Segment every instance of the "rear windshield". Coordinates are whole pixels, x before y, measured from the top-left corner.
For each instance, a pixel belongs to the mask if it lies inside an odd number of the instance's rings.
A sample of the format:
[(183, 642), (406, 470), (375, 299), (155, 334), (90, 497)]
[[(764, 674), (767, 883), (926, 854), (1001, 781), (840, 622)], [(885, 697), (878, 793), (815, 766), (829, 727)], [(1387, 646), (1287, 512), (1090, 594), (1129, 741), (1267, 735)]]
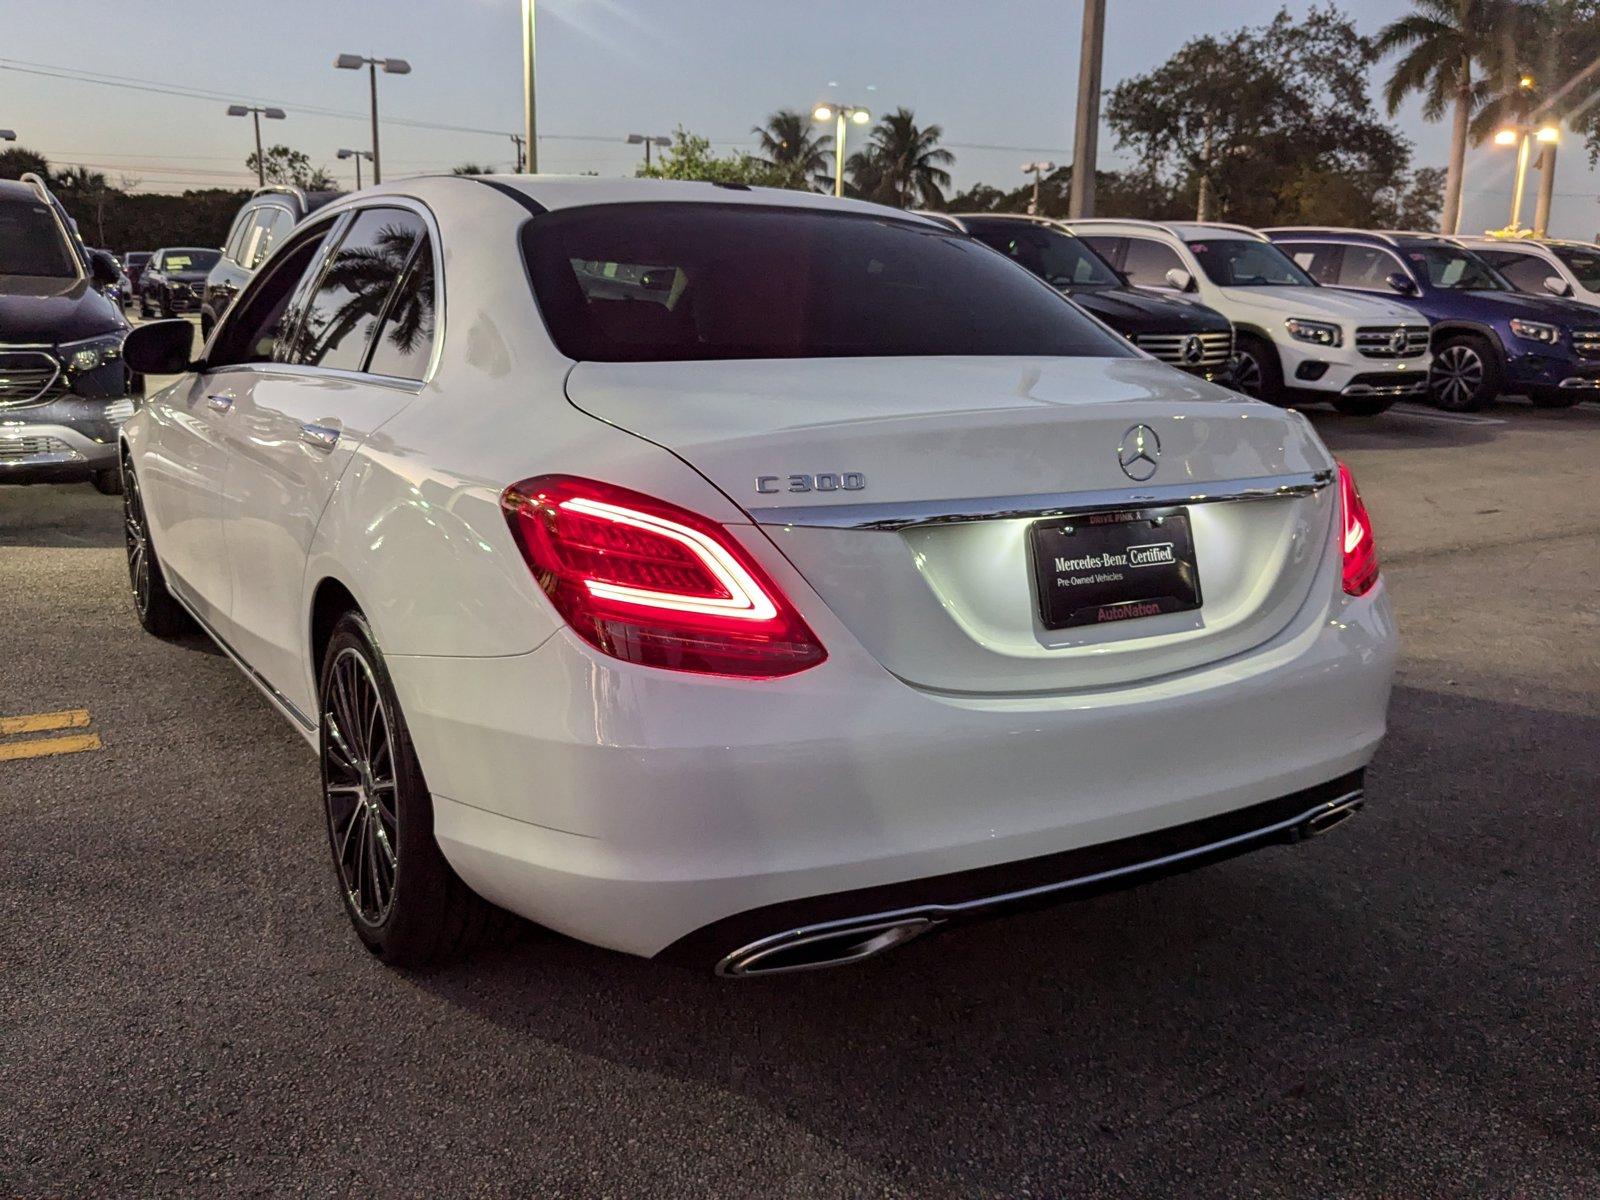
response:
[(80, 273), (77, 258), (68, 244), (53, 210), (45, 202), (20, 199), (0, 199), (0, 276), (25, 276), (68, 279), (77, 279)]
[(955, 230), (894, 218), (778, 207), (697, 203), (640, 203), (569, 209), (538, 217), (524, 227), (523, 246), (539, 304), (558, 349), (573, 359), (608, 362), (682, 360), (962, 355), (1131, 357), (1134, 352), (1029, 273)]

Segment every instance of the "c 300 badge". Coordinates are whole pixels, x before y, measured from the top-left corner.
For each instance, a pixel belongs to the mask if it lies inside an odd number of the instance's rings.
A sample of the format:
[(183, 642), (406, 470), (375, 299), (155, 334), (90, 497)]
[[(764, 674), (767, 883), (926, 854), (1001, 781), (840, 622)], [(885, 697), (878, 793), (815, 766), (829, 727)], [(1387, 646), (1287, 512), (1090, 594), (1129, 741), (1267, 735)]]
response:
[(812, 474), (763, 475), (757, 476), (755, 489), (759, 494), (798, 493), (828, 493), (840, 491), (861, 491), (866, 485), (864, 474), (859, 472), (824, 472)]

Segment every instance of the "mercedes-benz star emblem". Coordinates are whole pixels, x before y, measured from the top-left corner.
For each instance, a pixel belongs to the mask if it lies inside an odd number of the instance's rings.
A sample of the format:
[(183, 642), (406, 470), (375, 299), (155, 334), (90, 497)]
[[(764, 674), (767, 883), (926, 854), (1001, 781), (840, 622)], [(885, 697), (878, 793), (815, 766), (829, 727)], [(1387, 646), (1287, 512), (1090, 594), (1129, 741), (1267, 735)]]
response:
[(1198, 364), (1204, 356), (1204, 345), (1202, 339), (1197, 335), (1189, 335), (1183, 344), (1182, 355), (1184, 361), (1191, 364)]
[(1398, 355), (1404, 352), (1407, 346), (1408, 336), (1407, 330), (1403, 328), (1397, 328), (1391, 335), (1389, 342), (1389, 347), (1392, 353)]
[(1146, 425), (1140, 424), (1129, 428), (1125, 433), (1117, 449), (1118, 461), (1124, 473), (1134, 482), (1143, 482), (1153, 477), (1158, 468), (1158, 460), (1161, 450), (1159, 438), (1153, 429)]

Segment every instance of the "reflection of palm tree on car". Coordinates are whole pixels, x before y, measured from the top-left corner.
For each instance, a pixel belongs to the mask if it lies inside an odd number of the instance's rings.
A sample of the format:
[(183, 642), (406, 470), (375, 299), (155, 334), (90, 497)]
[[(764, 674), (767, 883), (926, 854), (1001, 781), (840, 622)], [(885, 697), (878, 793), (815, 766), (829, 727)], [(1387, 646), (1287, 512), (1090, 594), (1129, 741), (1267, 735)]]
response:
[[(330, 264), (319, 291), (345, 297), (336, 306), (326, 309), (313, 306), (300, 333), (300, 361), (318, 362), (364, 321), (376, 320), (397, 279), (405, 269), (416, 241), (415, 229), (404, 226), (384, 226), (370, 245), (342, 246)], [(413, 270), (418, 276), (397, 294), (386, 334), (397, 349), (407, 353), (425, 336), (431, 336), (433, 320), (432, 256), (420, 255)]]

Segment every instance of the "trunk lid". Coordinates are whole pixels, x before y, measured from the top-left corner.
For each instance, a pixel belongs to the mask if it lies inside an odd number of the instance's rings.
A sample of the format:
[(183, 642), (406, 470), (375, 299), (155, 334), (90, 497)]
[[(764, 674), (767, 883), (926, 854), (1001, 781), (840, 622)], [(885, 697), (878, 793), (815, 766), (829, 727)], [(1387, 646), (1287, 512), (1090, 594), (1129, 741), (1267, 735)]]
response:
[[(1248, 400), (1145, 359), (901, 358), (578, 364), (568, 376), (568, 396), (577, 408), (672, 450), (744, 508), (849, 630), (889, 671), (918, 686), (955, 692), (1002, 693), (1057, 691), (1122, 684), (1200, 666), (1250, 649), (1280, 632), (1303, 604), (1331, 547), (1332, 488), (1260, 500), (1202, 503), (1193, 499), (1250, 481), (1265, 489), (1332, 468), (1332, 460), (1301, 416)], [(1030, 533), (1040, 510), (1149, 508), (1157, 502), (1187, 507), (1203, 599), (1200, 609), (1099, 625), (1046, 629), (1035, 590)], [(1121, 468), (1119, 449), (1137, 424), (1152, 430), (1161, 443), (1154, 476), (1137, 483)]]

